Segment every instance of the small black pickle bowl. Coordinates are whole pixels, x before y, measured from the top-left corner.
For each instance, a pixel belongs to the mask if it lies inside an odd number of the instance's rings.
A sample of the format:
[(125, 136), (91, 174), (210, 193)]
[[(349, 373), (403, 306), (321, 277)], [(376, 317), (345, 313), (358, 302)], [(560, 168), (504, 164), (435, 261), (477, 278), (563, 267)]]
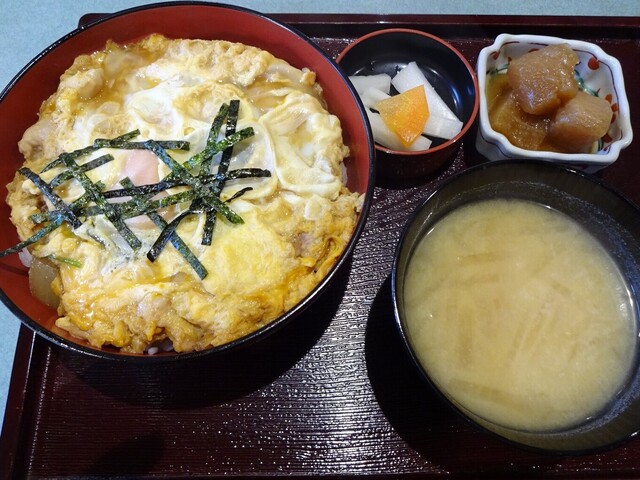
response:
[[(587, 174), (546, 161), (524, 160), (505, 160), (486, 163), (471, 168), (443, 182), (411, 215), (402, 232), (395, 254), (391, 278), (392, 298), (396, 323), (404, 344), (416, 367), (441, 399), (464, 418), (485, 431), (518, 447), (542, 453), (562, 455), (574, 455), (592, 453), (612, 448), (636, 436), (640, 428), (640, 385), (638, 327), (638, 293), (640, 289), (640, 210), (618, 193)], [(636, 323), (635, 352), (627, 379), (606, 406), (598, 413), (573, 426), (551, 431), (526, 431), (493, 423), (466, 408), (439, 389), (427, 370), (419, 361), (407, 330), (404, 293), (407, 271), (419, 242), (438, 221), (451, 212), (469, 203), (498, 198), (528, 200), (568, 215), (586, 229), (601, 244), (616, 263), (627, 285), (631, 308)]]
[(336, 61), (346, 75), (372, 75), (384, 73), (393, 77), (411, 62), (415, 62), (431, 85), (463, 124), (461, 131), (449, 140), (434, 138), (429, 149), (409, 152), (396, 150), (376, 144), (376, 172), (382, 182), (411, 183), (418, 183), (427, 176), (443, 168), (454, 159), (467, 133), (475, 122), (479, 111), (479, 97), (478, 82), (474, 69), (461, 52), (448, 42), (432, 34), (418, 30), (402, 28), (379, 29), (357, 39), (346, 47), (338, 56)]

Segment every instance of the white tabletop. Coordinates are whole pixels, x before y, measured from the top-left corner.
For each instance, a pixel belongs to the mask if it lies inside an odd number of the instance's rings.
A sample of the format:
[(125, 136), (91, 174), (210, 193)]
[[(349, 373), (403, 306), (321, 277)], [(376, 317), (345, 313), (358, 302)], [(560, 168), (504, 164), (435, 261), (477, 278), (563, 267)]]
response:
[[(321, 2), (294, 0), (237, 0), (234, 4), (268, 13), (345, 13), (400, 14), (462, 14), (549, 15), (633, 16), (640, 16), (640, 0), (539, 0), (527, 2), (518, 2), (499, 0), (395, 0), (391, 2), (380, 0), (353, 0), (349, 2), (338, 0), (325, 0)], [(109, 13), (152, 2), (137, 0), (29, 0), (25, 1), (4, 0), (0, 9), (0, 89), (8, 84), (21, 68), (50, 44), (76, 28), (78, 20), (84, 13), (101, 12)], [(19, 325), (19, 321), (4, 305), (0, 305), (0, 427), (3, 420)]]

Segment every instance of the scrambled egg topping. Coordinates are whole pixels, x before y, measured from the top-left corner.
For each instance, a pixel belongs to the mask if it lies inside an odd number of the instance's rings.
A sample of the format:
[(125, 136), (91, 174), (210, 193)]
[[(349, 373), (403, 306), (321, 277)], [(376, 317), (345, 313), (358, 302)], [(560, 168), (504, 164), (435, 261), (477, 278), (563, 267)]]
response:
[[(262, 49), (225, 41), (171, 40), (157, 34), (125, 47), (109, 42), (103, 51), (79, 57), (62, 76), (57, 90), (41, 107), (38, 122), (26, 131), (19, 145), (27, 167), (38, 173), (58, 155), (91, 145), (95, 138), (113, 138), (138, 128), (141, 139), (189, 141), (190, 151), (170, 151), (180, 164), (205, 147), (212, 121), (222, 104), (238, 98), (240, 102), (237, 130), (251, 126), (256, 134), (235, 145), (230, 168), (267, 168), (272, 176), (228, 181), (220, 196), (223, 201), (248, 186), (253, 188), (228, 204), (245, 222), (238, 226), (218, 217), (211, 246), (201, 245), (204, 215), (191, 215), (180, 223), (176, 231), (209, 272), (202, 281), (180, 254), (169, 244), (153, 263), (145, 255), (161, 231), (144, 216), (127, 219), (127, 224), (144, 245), (138, 252), (131, 249), (104, 215), (89, 217), (75, 230), (65, 224), (29, 249), (34, 257), (74, 259), (76, 264), (58, 262), (58, 275), (51, 286), (60, 299), (57, 326), (97, 346), (111, 345), (128, 352), (144, 352), (160, 342), (170, 341), (177, 352), (199, 350), (232, 341), (265, 325), (295, 305), (322, 280), (346, 246), (354, 228), (362, 198), (346, 189), (342, 162), (347, 155), (339, 120), (327, 111), (313, 72), (294, 68)], [(87, 172), (93, 182), (102, 182), (107, 190), (122, 188), (119, 182), (126, 176), (137, 185), (156, 183), (171, 172), (167, 166), (147, 150), (100, 149), (78, 162), (87, 162), (109, 152), (115, 160)], [(23, 240), (39, 229), (29, 216), (52, 207), (32, 182), (18, 173), (8, 186), (12, 220)], [(80, 183), (72, 179), (56, 191), (68, 203), (80, 197), (85, 191)], [(190, 205), (181, 203), (159, 211), (168, 222)], [(47, 182), (61, 171), (57, 167), (40, 175)], [(220, 158), (216, 156), (212, 167), (214, 173)]]

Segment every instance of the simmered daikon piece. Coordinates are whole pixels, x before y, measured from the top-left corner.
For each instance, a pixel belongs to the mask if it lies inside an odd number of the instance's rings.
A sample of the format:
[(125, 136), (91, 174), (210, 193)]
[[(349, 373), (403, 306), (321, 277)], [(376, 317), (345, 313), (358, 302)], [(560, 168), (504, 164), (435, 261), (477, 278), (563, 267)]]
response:
[(506, 136), (513, 145), (524, 149), (533, 150), (541, 150), (546, 136), (546, 132), (549, 121), (547, 117), (531, 115), (522, 110), (519, 105), (512, 92), (504, 95), (496, 99), (496, 100), (489, 112), (490, 122), (494, 130)]
[(581, 91), (572, 99), (558, 109), (550, 125), (549, 132), (549, 140), (570, 152), (589, 152), (597, 140), (607, 133), (612, 117), (612, 111), (609, 103), (604, 99)]
[(516, 98), (521, 108), (528, 113), (538, 115), (550, 114), (563, 103), (574, 97), (578, 90), (578, 84), (574, 75), (574, 68), (579, 62), (579, 58), (567, 43), (566, 44), (552, 45), (528, 53), (510, 63), (507, 73)]

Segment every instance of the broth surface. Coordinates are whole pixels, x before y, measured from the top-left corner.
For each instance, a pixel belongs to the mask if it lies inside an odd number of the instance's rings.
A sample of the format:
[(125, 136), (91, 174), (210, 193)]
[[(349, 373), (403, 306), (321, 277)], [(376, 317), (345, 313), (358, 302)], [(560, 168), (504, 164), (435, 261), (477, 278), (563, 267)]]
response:
[(508, 427), (536, 431), (562, 428), (576, 424), (597, 413), (612, 399), (627, 377), (634, 360), (636, 324), (626, 285), (616, 265), (596, 239), (575, 221), (561, 213), (531, 202), (501, 199), (478, 202), (458, 209), (440, 220), (420, 242), (407, 269), (404, 296), (408, 337), (419, 360), (434, 382), (454, 402), (487, 420)]

